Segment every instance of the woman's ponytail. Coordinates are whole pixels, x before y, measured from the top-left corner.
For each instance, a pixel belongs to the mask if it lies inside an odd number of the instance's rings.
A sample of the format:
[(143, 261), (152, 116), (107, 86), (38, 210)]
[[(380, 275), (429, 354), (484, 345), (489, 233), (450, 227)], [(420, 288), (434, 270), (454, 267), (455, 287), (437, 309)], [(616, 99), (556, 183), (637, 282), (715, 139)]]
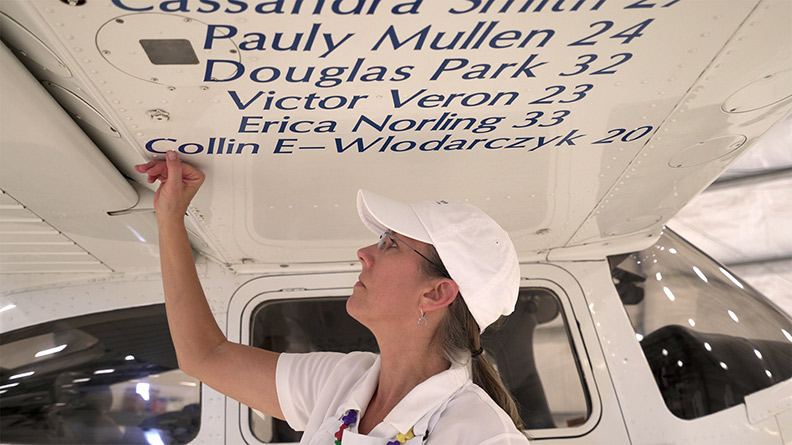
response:
[[(485, 351), (475, 354), (481, 349), (479, 330), (478, 325), (470, 313), (463, 299), (458, 295), (454, 302), (450, 305), (447, 315), (441, 323), (438, 332), (444, 351), (448, 358), (459, 357), (459, 353), (466, 353), (471, 355), (472, 365), (472, 381), (482, 388), (509, 416), (520, 431), (524, 427), (517, 405)], [(464, 348), (464, 352), (460, 351)]]
[[(447, 314), (441, 321), (436, 334), (437, 342), (449, 362), (455, 362), (466, 355), (472, 360), (472, 381), (482, 388), (510, 417), (519, 430), (523, 430), (524, 426), (516, 403), (489, 359), (485, 351), (481, 349), (479, 327), (469, 310), (461, 295), (458, 294), (454, 301), (449, 305)], [(434, 247), (430, 246), (429, 258), (439, 264), (442, 263)], [(427, 276), (439, 276), (437, 269), (428, 266), (423, 270)]]

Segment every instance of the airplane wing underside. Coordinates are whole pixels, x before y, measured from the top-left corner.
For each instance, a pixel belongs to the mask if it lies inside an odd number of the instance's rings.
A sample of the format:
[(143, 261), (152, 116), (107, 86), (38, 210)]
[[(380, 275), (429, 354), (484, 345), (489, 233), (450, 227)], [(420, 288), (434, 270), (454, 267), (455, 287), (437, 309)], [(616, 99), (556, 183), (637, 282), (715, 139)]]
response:
[[(208, 181), (195, 200), (188, 219), (195, 246), (206, 255), (241, 272), (259, 272), (324, 262), (346, 269), (355, 261), (355, 248), (373, 240), (356, 218), (354, 192), (360, 187), (402, 200), (464, 199), (487, 211), (511, 233), (521, 258), (582, 259), (647, 247), (670, 218), (792, 108), (792, 31), (789, 26), (790, 4), (784, 0), (478, 1), (135, 1), (127, 0), (50, 2), (7, 0), (0, 3), (3, 41), (27, 69), (3, 51), (2, 210), (14, 220), (2, 236), (19, 244), (2, 271), (127, 271), (156, 269), (156, 227), (151, 210), (152, 189), (131, 167), (171, 150), (208, 172)], [(42, 254), (61, 252), (62, 264), (37, 260)]]

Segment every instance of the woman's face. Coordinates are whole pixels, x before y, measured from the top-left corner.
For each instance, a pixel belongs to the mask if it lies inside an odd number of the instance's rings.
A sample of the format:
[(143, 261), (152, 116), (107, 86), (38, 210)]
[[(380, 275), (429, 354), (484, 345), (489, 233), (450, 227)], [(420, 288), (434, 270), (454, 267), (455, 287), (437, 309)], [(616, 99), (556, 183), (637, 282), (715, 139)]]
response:
[[(347, 304), (347, 310), (350, 315), (376, 333), (381, 328), (394, 327), (401, 330), (406, 326), (417, 325), (417, 320), (420, 316), (419, 300), (423, 293), (432, 289), (432, 283), (424, 275), (421, 261), (426, 261), (400, 241), (388, 237), (380, 250), (377, 243), (360, 249), (358, 255), (362, 265), (362, 271)], [(424, 243), (402, 235), (395, 235), (423, 254), (428, 254), (428, 245)]]

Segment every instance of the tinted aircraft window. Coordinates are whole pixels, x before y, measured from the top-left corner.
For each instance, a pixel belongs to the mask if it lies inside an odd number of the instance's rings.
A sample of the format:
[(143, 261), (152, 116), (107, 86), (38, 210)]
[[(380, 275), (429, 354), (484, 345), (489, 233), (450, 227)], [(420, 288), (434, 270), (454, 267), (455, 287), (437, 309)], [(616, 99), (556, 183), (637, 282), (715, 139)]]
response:
[[(590, 415), (590, 400), (568, 332), (568, 325), (556, 296), (544, 289), (522, 289), (515, 313), (497, 328), (488, 330), (483, 337), (483, 343), (521, 407), (521, 416), (529, 429), (567, 427), (584, 423)], [(370, 332), (346, 313), (345, 304), (346, 298), (276, 300), (263, 303), (253, 311), (251, 330), (251, 345), (280, 352), (334, 351), (338, 352), (365, 351), (378, 352), (375, 340)], [(302, 434), (293, 430), (284, 422), (251, 410), (250, 429), (259, 440), (270, 443), (298, 442)]]
[(198, 381), (185, 375), (178, 369), (163, 304), (74, 317), (25, 328), (0, 335), (0, 355), (2, 359), (0, 379), (0, 443), (71, 444), (181, 444), (192, 440), (198, 433), (200, 418), (200, 387)]
[(682, 419), (695, 419), (743, 403), (745, 396), (792, 377), (792, 320), (759, 293), (670, 230), (666, 230), (655, 245), (648, 249), (630, 254), (609, 258), (614, 283), (624, 305), (666, 405), (671, 412)]

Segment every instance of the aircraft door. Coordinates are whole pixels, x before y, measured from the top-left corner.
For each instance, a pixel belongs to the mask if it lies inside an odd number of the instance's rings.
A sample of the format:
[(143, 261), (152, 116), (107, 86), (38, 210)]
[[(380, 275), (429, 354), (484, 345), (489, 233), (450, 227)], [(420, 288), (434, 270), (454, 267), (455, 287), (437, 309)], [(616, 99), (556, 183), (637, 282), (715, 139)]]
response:
[[(603, 371), (601, 354), (584, 343), (584, 338), (596, 345), (596, 337), (591, 327), (577, 320), (576, 313), (586, 314), (581, 291), (573, 277), (562, 270), (548, 265), (524, 265), (525, 276), (551, 276), (552, 279), (523, 279), (516, 311), (496, 329), (488, 329), (482, 337), (482, 343), (521, 407), (521, 415), (529, 436), (547, 443), (589, 443), (606, 438), (620, 438), (622, 444), (628, 441), (617, 403), (609, 386), (601, 383), (610, 381)], [(345, 303), (358, 273), (336, 273), (255, 278), (242, 285), (231, 298), (228, 314), (228, 340), (284, 352), (302, 352), (325, 351), (349, 352), (359, 350), (378, 352), (376, 341), (370, 332), (346, 314)], [(294, 431), (284, 422), (271, 418), (246, 407), (231, 399), (226, 399), (226, 443), (297, 443), (302, 434)], [(603, 397), (599, 391), (610, 392)]]

